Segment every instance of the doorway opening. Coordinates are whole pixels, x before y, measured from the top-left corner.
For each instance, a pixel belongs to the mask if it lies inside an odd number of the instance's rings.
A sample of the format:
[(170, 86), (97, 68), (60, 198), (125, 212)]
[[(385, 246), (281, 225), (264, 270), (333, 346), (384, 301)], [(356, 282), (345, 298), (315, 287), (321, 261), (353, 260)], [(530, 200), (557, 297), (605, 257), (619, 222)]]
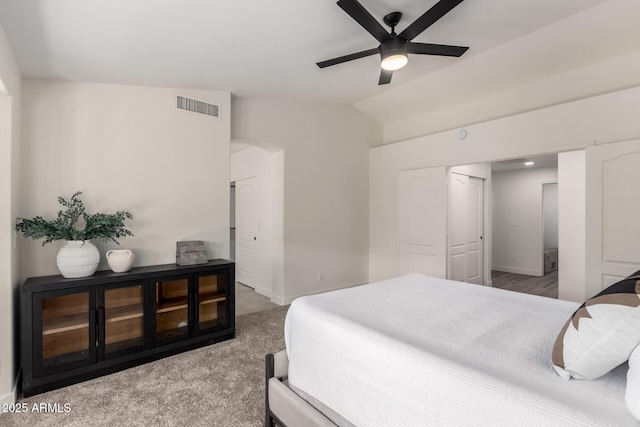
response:
[[(237, 298), (236, 302), (245, 300), (253, 311), (258, 307), (251, 300), (258, 297), (277, 304), (284, 304), (284, 272), (284, 230), (283, 226), (284, 196), (284, 151), (272, 153), (257, 146), (238, 141), (231, 144), (230, 178), (233, 193), (231, 203), (234, 209), (231, 223), (234, 228), (230, 246), (233, 248), (237, 289), (246, 290), (245, 294), (251, 298)], [(237, 314), (240, 307), (236, 304)]]
[(448, 204), (448, 218), (447, 277), (454, 280), (485, 285), (554, 298), (558, 298), (558, 166), (557, 153), (546, 155), (451, 167), (449, 171)]
[(491, 279), (493, 287), (554, 298), (558, 298), (558, 256), (559, 252), (558, 237), (558, 168), (557, 153), (534, 157), (513, 159), (492, 163), (493, 200), (492, 209), (492, 258)]

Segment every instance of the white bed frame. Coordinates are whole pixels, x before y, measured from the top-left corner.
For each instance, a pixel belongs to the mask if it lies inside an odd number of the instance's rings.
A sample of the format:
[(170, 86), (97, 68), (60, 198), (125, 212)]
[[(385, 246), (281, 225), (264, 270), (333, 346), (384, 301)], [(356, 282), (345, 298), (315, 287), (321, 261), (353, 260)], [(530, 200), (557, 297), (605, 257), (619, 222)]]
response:
[(285, 350), (266, 356), (265, 401), (265, 427), (273, 427), (275, 421), (279, 426), (288, 427), (304, 426), (309, 427), (333, 427), (337, 426), (332, 421), (288, 387), (288, 358)]

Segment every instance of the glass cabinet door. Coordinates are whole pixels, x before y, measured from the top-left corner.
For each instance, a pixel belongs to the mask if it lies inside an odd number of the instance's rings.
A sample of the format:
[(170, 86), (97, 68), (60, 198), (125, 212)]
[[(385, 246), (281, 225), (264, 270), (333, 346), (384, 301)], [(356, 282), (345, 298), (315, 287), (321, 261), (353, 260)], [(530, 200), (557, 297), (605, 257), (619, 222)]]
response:
[(58, 371), (61, 367), (71, 368), (94, 362), (96, 353), (95, 316), (94, 291), (85, 289), (64, 295), (53, 296), (49, 293), (41, 293), (34, 297), (34, 302), (36, 306), (34, 321), (35, 336), (40, 338), (34, 341), (34, 351), (35, 371), (43, 375), (49, 370), (54, 369)]
[(227, 273), (221, 273), (206, 275), (201, 275), (197, 277), (198, 291), (197, 297), (198, 305), (198, 331), (203, 331), (221, 326), (228, 325), (228, 313), (226, 312), (227, 290), (229, 281)]
[(167, 341), (179, 338), (184, 338), (189, 335), (189, 282), (188, 278), (182, 278), (176, 280), (155, 282), (155, 323), (156, 341), (160, 342)]
[(144, 347), (144, 288), (142, 282), (137, 282), (104, 289), (104, 310), (101, 314), (100, 324), (104, 325), (104, 336), (100, 338), (104, 345), (104, 353), (106, 357), (112, 354), (131, 349), (139, 350), (139, 348)]

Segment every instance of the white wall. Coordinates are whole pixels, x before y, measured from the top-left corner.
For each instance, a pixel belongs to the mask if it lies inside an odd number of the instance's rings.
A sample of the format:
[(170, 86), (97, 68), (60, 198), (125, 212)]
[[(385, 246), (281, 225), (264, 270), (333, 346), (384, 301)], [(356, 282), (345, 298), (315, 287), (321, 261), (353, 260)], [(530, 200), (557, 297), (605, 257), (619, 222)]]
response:
[(283, 173), (274, 171), (276, 166), (281, 165), (275, 162), (272, 154), (261, 148), (253, 146), (232, 154), (230, 166), (230, 180), (237, 182), (243, 179), (255, 178), (254, 207), (253, 218), (256, 223), (255, 231), (257, 239), (254, 243), (254, 257), (255, 291), (261, 294), (277, 300), (283, 296), (273, 293), (273, 266), (281, 264), (282, 260), (276, 259), (282, 254), (273, 248), (282, 245), (282, 234), (275, 236), (273, 231), (275, 223), (282, 223), (283, 217), (274, 218), (274, 211), (282, 213), (282, 207), (274, 207), (274, 200), (283, 192), (282, 188), (276, 188), (276, 184), (282, 186), (282, 182), (274, 180), (274, 175)]
[(543, 186), (543, 249), (546, 250), (558, 248), (558, 184), (547, 184)]
[[(54, 217), (59, 207), (56, 200), (57, 195), (71, 196), (77, 190), (83, 191), (82, 197), (90, 212), (130, 211), (135, 218), (126, 222), (136, 237), (121, 238), (121, 247), (132, 249), (136, 256), (134, 266), (175, 263), (175, 242), (179, 240), (205, 240), (209, 258), (227, 258), (229, 254), (229, 211), (230, 94), (226, 92), (198, 91), (119, 85), (36, 80), (23, 80), (23, 144), (21, 217), (45, 216)], [(56, 242), (43, 248), (39, 241), (25, 240), (21, 252), (23, 277), (58, 273), (54, 257), (63, 242)], [(175, 108), (177, 93), (221, 105), (220, 119)], [(109, 269), (104, 260), (104, 252), (116, 244), (100, 244), (103, 260), (98, 269)]]
[(559, 229), (558, 237), (559, 245), (558, 261), (559, 271), (558, 299), (582, 302), (586, 299), (586, 253), (585, 249), (586, 229), (586, 158), (584, 150), (558, 153), (558, 183), (559, 209), (558, 213)]
[[(254, 100), (234, 98), (232, 131), (233, 139), (242, 139), (273, 152), (282, 150), (284, 156), (284, 254), (282, 304), (297, 296), (366, 282), (368, 274), (368, 212), (369, 198), (368, 175), (368, 149), (382, 142), (381, 126), (354, 108), (349, 106)], [(319, 272), (324, 274), (324, 279), (320, 280)]]
[(543, 275), (542, 267), (543, 253), (543, 184), (557, 182), (558, 175), (555, 167), (493, 172), (492, 176), (493, 184), (493, 215), (492, 254), (493, 270), (537, 276)]
[[(520, 85), (510, 89), (493, 93), (459, 104), (402, 118), (386, 125), (384, 129), (385, 144), (483, 122), (510, 115), (532, 111), (565, 102), (576, 100), (635, 86), (640, 85), (640, 52), (634, 52), (607, 60)], [(474, 59), (483, 63), (483, 72), (489, 75), (497, 63), (491, 55), (480, 55)], [(452, 73), (452, 68), (460, 68), (456, 71), (463, 79), (465, 73), (469, 73), (468, 64), (459, 64), (439, 71), (444, 75)], [(500, 61), (506, 61), (513, 64), (513, 54), (504, 54)], [(512, 44), (512, 49), (523, 50), (517, 39)], [(504, 47), (500, 45), (495, 52)]]
[(19, 259), (13, 238), (15, 221), (18, 212), (20, 145), (21, 138), (20, 131), (21, 75), (11, 48), (1, 25), (0, 28), (0, 199), (4, 201), (0, 206), (0, 404), (15, 402), (17, 391), (16, 385), (19, 362), (18, 347), (18, 328), (19, 322), (17, 305), (19, 301)]
[(285, 299), (284, 250), (284, 229), (285, 197), (284, 188), (285, 182), (284, 178), (285, 162), (284, 151), (280, 151), (272, 154), (272, 183), (273, 187), (272, 214), (273, 221), (272, 226), (272, 249), (273, 253), (272, 258), (272, 266), (271, 270), (272, 274), (272, 300), (280, 304), (287, 302)]
[[(370, 152), (370, 270), (369, 279), (373, 281), (393, 277), (397, 270), (397, 185), (396, 178), (399, 171), (425, 167), (465, 164), (579, 149), (595, 144), (632, 139), (640, 136), (640, 123), (637, 119), (637, 107), (640, 103), (640, 86), (619, 91), (468, 126), (468, 136), (463, 140), (457, 140), (455, 131), (448, 131), (374, 148)], [(561, 240), (562, 251), (581, 250), (576, 242), (568, 242), (566, 246)], [(561, 195), (560, 204), (564, 203)]]

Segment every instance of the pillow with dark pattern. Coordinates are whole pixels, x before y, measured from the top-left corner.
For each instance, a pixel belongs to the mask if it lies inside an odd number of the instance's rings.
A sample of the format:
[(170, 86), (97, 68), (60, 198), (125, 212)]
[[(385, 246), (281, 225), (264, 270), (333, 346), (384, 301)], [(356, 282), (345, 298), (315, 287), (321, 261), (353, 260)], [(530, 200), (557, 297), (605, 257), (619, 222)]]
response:
[(574, 313), (561, 330), (553, 348), (552, 361), (554, 368), (563, 379), (596, 379), (628, 360), (631, 353), (640, 343), (640, 270), (625, 279), (614, 284), (588, 300)]

